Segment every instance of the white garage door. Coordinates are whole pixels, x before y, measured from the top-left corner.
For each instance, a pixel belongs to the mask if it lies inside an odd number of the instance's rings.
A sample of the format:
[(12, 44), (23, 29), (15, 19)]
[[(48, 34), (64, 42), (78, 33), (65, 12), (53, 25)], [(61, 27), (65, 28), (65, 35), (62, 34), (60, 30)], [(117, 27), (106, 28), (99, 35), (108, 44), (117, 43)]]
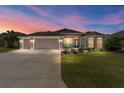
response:
[(35, 47), (34, 45), (35, 49), (59, 49), (59, 39), (58, 38), (52, 39), (54, 38), (50, 39), (46, 39), (42, 38), (43, 39), (35, 39)]

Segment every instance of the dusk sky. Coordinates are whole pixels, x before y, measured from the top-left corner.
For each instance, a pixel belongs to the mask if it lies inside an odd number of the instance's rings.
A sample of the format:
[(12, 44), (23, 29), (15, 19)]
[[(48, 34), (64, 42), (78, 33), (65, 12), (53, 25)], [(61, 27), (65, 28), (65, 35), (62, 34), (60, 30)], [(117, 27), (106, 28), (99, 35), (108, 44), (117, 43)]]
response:
[(46, 6), (40, 5), (42, 6), (0, 6), (0, 33), (7, 30), (15, 30), (19, 32), (28, 33), (30, 33), (42, 31), (54, 31), (56, 30), (65, 28), (72, 29), (84, 32), (87, 31), (95, 31), (105, 33), (111, 33), (116, 32), (120, 30), (124, 29), (124, 6), (87, 6), (81, 5), (83, 6), (76, 5), (70, 6), (56, 6), (52, 5), (50, 6)]

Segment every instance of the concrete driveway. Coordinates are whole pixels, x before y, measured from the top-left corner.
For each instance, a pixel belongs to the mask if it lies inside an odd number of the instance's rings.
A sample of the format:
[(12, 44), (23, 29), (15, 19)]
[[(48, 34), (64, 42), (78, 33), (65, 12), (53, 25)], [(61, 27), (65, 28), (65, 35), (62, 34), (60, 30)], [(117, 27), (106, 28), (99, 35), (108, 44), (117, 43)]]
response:
[(17, 50), (15, 51), (9, 52), (0, 54), (0, 87), (8, 88), (6, 87), (13, 88), (11, 87), (18, 88), (43, 88), (60, 87), (67, 87), (61, 79), (61, 72), (60, 55), (60, 51), (58, 50)]

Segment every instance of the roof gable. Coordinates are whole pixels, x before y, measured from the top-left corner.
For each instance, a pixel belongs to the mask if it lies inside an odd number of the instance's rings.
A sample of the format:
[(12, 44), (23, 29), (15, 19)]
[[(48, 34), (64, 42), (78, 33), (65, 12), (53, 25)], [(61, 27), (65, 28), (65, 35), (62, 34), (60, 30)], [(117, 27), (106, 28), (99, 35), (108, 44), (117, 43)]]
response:
[(77, 30), (67, 29), (63, 29), (55, 31), (57, 33), (81, 33), (83, 32), (75, 31)]

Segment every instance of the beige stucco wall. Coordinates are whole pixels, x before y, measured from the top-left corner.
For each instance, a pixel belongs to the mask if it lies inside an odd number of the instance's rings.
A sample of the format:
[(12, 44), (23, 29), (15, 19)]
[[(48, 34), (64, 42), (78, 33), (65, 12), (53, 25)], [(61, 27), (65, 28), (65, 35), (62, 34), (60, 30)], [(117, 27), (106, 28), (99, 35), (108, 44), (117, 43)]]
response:
[(103, 48), (103, 38), (101, 37), (97, 37), (97, 41), (96, 39), (97, 43), (96, 48)]
[(85, 36), (81, 38), (83, 39), (78, 38), (80, 37), (72, 36), (67, 36), (65, 37), (61, 37), (61, 39), (58, 37), (54, 37), (56, 38), (52, 37), (49, 38), (43, 37), (44, 38), (40, 37), (42, 38), (36, 37), (31, 39), (30, 37), (26, 38), (22, 38), (21, 40), (22, 44), (21, 42), (21, 48), (26, 49), (61, 49), (65, 48), (63, 47), (66, 42), (65, 43), (66, 39), (71, 38), (72, 40), (72, 42), (70, 43), (74, 44), (74, 40), (77, 39), (79, 39), (79, 45), (83, 48), (103, 48), (104, 46), (103, 47), (104, 43), (104, 38), (101, 36)]
[(23, 39), (23, 41), (22, 48), (25, 49), (30, 49), (30, 39)]
[(83, 48), (103, 48), (104, 43), (103, 45), (104, 41), (102, 36), (86, 36), (88, 37), (84, 37), (82, 40), (83, 46)]

